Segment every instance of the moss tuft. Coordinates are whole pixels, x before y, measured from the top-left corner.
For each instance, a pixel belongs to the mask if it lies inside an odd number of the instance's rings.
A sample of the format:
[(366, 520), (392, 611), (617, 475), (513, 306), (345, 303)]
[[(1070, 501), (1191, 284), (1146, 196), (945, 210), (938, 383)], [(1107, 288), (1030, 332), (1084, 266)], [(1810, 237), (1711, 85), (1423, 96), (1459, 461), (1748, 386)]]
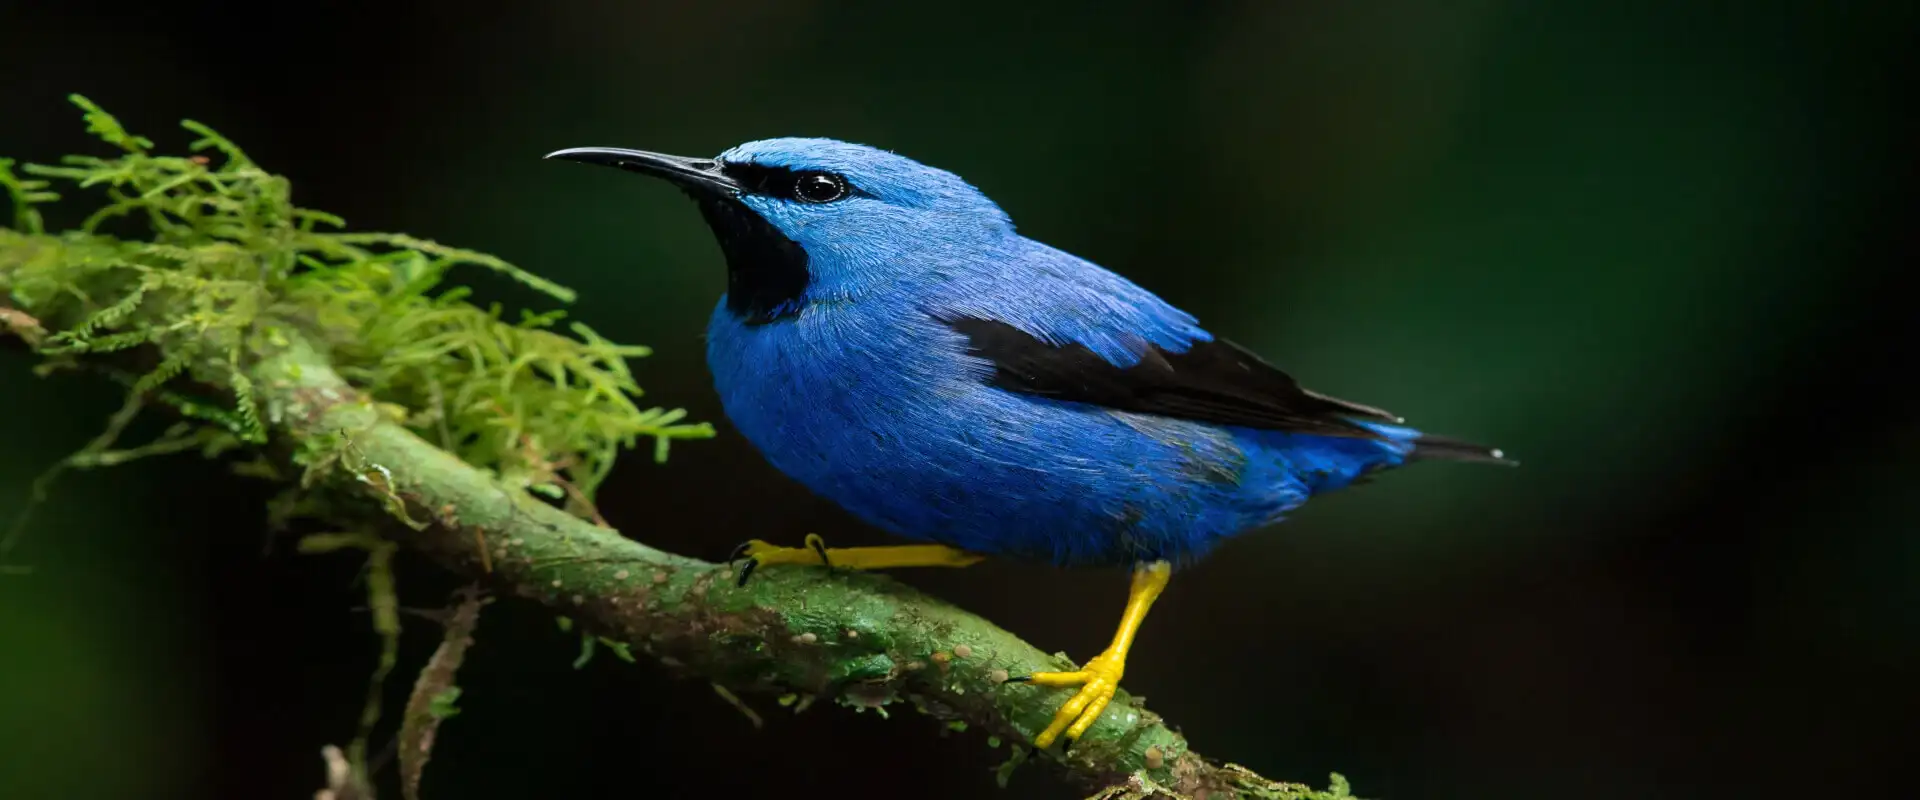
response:
[[(346, 231), (340, 217), (294, 205), (288, 180), (258, 167), (237, 145), (197, 122), (182, 123), (196, 138), (187, 156), (156, 155), (153, 141), (130, 133), (112, 115), (76, 94), (88, 131), (119, 152), (111, 157), (69, 155), (56, 166), (0, 161), (0, 190), (11, 204), (10, 227), (0, 227), (0, 302), (15, 329), (26, 319), (46, 328), (34, 346), (57, 369), (79, 357), (148, 347), (155, 355), (124, 375), (130, 397), (169, 405), (235, 443), (264, 443), (266, 427), (247, 365), (290, 330), (324, 347), (341, 374), (416, 432), (510, 485), (565, 500), (578, 515), (591, 516), (592, 499), (619, 451), (651, 438), (656, 459), (663, 461), (672, 440), (712, 436), (710, 425), (686, 423), (684, 410), (639, 407), (641, 392), (626, 362), (650, 351), (609, 341), (557, 311), (508, 318), (499, 306), (477, 307), (465, 289), (444, 282), (455, 267), (479, 267), (500, 273), (564, 303), (573, 292), (486, 254), (405, 235)], [(40, 210), (60, 200), (55, 182), (102, 195), (76, 230), (49, 234)], [(112, 225), (135, 228), (125, 239), (107, 232)]]

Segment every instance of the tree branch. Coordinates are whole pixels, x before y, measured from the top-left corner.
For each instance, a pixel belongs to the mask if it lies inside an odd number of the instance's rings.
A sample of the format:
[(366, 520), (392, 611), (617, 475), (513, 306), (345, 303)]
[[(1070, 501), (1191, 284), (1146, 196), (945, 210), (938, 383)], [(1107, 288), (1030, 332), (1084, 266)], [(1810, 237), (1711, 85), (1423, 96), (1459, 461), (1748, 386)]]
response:
[[(100, 368), (129, 385), (124, 413), (83, 454), (96, 463), (196, 448), (208, 456), (259, 445), (250, 473), (280, 477), (304, 469), (290, 505), (358, 529), (361, 509), (402, 519), (388, 536), (487, 588), (540, 601), (618, 649), (651, 654), (669, 667), (711, 681), (725, 698), (752, 691), (866, 707), (902, 702), (1015, 745), (1012, 766), (1033, 755), (1027, 744), (1068, 697), (1064, 690), (1007, 682), (1008, 675), (1074, 668), (982, 619), (880, 575), (809, 568), (765, 569), (742, 588), (727, 567), (656, 550), (589, 521), (592, 490), (622, 448), (651, 437), (661, 459), (671, 439), (711, 435), (705, 425), (678, 424), (683, 412), (636, 407), (639, 391), (624, 363), (646, 349), (615, 344), (576, 324), (570, 338), (550, 330), (556, 314), (528, 315), (517, 324), (462, 301), (462, 289), (436, 291), (442, 275), (457, 263), (493, 269), (564, 301), (572, 293), (494, 257), (397, 234), (322, 232), (344, 224), (332, 215), (292, 206), (287, 181), (258, 168), (238, 147), (199, 123), (182, 123), (222, 158), (160, 156), (100, 108), (76, 96), (93, 134), (122, 152), (117, 158), (72, 157), (56, 167), (0, 163), (0, 198), (12, 201), (12, 225), (0, 227), (0, 338), (66, 364)], [(1349, 797), (1342, 778), (1325, 791), (1266, 779), (1241, 767), (1211, 763), (1123, 692), (1071, 751), (1046, 755), (1105, 800), (1148, 798), (1327, 800)], [(402, 734), (419, 751), (402, 765), (411, 786), (433, 734), (432, 703), (444, 693), (467, 637), (456, 626), (419, 685)], [(107, 200), (78, 231), (47, 234), (37, 207), (58, 199), (41, 177), (107, 187)], [(184, 418), (156, 443), (107, 453), (124, 420), (151, 402)], [(150, 242), (95, 234), (94, 223), (121, 216), (148, 222)], [(357, 529), (351, 537), (387, 553), (396, 545)], [(538, 500), (535, 490), (572, 500), (567, 511)]]
[[(903, 701), (938, 719), (959, 721), (990, 736), (1023, 745), (1048, 724), (1065, 692), (1006, 681), (1008, 675), (1074, 668), (986, 620), (878, 574), (803, 568), (764, 568), (742, 588), (729, 567), (657, 550), (516, 491), (396, 423), (334, 370), (327, 357), (304, 337), (283, 329), (271, 351), (247, 369), (282, 455), (306, 448), (344, 451), (315, 477), (321, 487), (348, 492), (413, 524), (388, 526), (403, 544), (497, 592), (529, 598), (567, 616), (591, 633), (654, 657), (674, 670), (743, 692), (790, 694), (868, 708)], [(1267, 779), (1238, 765), (1210, 763), (1123, 690), (1083, 739), (1064, 754), (1048, 754), (1078, 783), (1101, 790), (1101, 798), (1184, 797), (1315, 800), (1348, 796), (1338, 775), (1331, 791)], [(25, 313), (0, 302), (12, 325), (0, 327), (0, 340), (24, 338), (38, 328)]]
[[(667, 665), (738, 690), (793, 693), (868, 707), (903, 699), (935, 717), (957, 720), (1011, 742), (1029, 742), (1064, 700), (1063, 691), (1004, 682), (1009, 674), (1073, 668), (981, 618), (879, 575), (796, 568), (762, 570), (744, 587), (736, 586), (729, 568), (653, 549), (494, 483), (488, 476), (385, 418), (372, 403), (334, 372), (325, 357), (300, 338), (288, 337), (287, 344), (251, 369), (269, 421), (284, 435), (300, 442), (346, 434), (365, 469), (341, 477), (372, 501), (403, 501), (408, 517), (432, 523), (403, 532), (404, 544), (493, 588), (533, 599), (569, 616), (594, 633), (657, 657)], [(1308, 798), (1322, 795), (1306, 786), (1270, 781), (1236, 765), (1215, 765), (1189, 749), (1185, 740), (1122, 692), (1106, 714), (1060, 762), (1081, 784), (1148, 791), (1153, 784), (1192, 798)]]

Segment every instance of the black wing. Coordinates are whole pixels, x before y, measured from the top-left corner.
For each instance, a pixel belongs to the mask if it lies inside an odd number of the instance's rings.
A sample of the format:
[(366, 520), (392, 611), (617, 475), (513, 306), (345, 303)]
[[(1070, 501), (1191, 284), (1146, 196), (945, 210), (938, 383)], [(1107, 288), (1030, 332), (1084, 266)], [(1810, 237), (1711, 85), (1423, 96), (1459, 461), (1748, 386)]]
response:
[(1115, 409), (1225, 425), (1334, 436), (1380, 438), (1378, 434), (1352, 422), (1351, 417), (1398, 423), (1400, 418), (1384, 410), (1332, 398), (1302, 388), (1295, 379), (1246, 350), (1224, 340), (1197, 343), (1184, 353), (1171, 353), (1152, 346), (1134, 367), (1118, 368), (1083, 345), (1053, 346), (1005, 322), (962, 316), (946, 322), (969, 339), (972, 354), (990, 360), (996, 368), (991, 384), (1003, 389)]

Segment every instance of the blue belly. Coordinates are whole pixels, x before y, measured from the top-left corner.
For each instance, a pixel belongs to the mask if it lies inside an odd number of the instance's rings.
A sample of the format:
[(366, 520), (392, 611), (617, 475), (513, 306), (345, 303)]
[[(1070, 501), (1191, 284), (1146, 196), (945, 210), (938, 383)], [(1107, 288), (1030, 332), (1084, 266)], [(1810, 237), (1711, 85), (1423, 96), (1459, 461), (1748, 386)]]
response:
[(940, 543), (982, 554), (1070, 566), (1121, 565), (1153, 560), (1191, 562), (1226, 537), (1273, 522), (1316, 492), (1339, 488), (1364, 472), (1400, 463), (1405, 444), (1228, 428), (1121, 412), (1007, 392), (984, 384), (957, 336), (930, 320), (870, 319), (857, 306), (810, 308), (796, 319), (761, 326), (743, 325), (721, 304), (709, 325), (709, 362), (727, 417), (776, 468), (870, 524), (907, 538)]

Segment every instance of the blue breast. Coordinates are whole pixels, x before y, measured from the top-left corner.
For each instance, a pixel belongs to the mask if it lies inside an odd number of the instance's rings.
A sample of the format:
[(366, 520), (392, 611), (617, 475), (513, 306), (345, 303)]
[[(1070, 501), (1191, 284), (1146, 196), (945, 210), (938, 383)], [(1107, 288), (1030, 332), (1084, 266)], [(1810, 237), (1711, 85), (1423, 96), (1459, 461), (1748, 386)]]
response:
[(728, 311), (723, 297), (708, 326), (708, 362), (728, 419), (777, 469), (871, 524), (895, 534), (988, 555), (1074, 566), (1120, 565), (1149, 560), (1193, 561), (1226, 537), (1276, 521), (1316, 492), (1339, 488), (1365, 472), (1401, 463), (1414, 431), (1379, 425), (1390, 441), (1298, 435), (1210, 425), (1054, 401), (989, 387), (965, 354), (965, 339), (922, 312), (879, 298), (841, 304), (815, 303), (796, 316), (772, 324), (749, 325)]

